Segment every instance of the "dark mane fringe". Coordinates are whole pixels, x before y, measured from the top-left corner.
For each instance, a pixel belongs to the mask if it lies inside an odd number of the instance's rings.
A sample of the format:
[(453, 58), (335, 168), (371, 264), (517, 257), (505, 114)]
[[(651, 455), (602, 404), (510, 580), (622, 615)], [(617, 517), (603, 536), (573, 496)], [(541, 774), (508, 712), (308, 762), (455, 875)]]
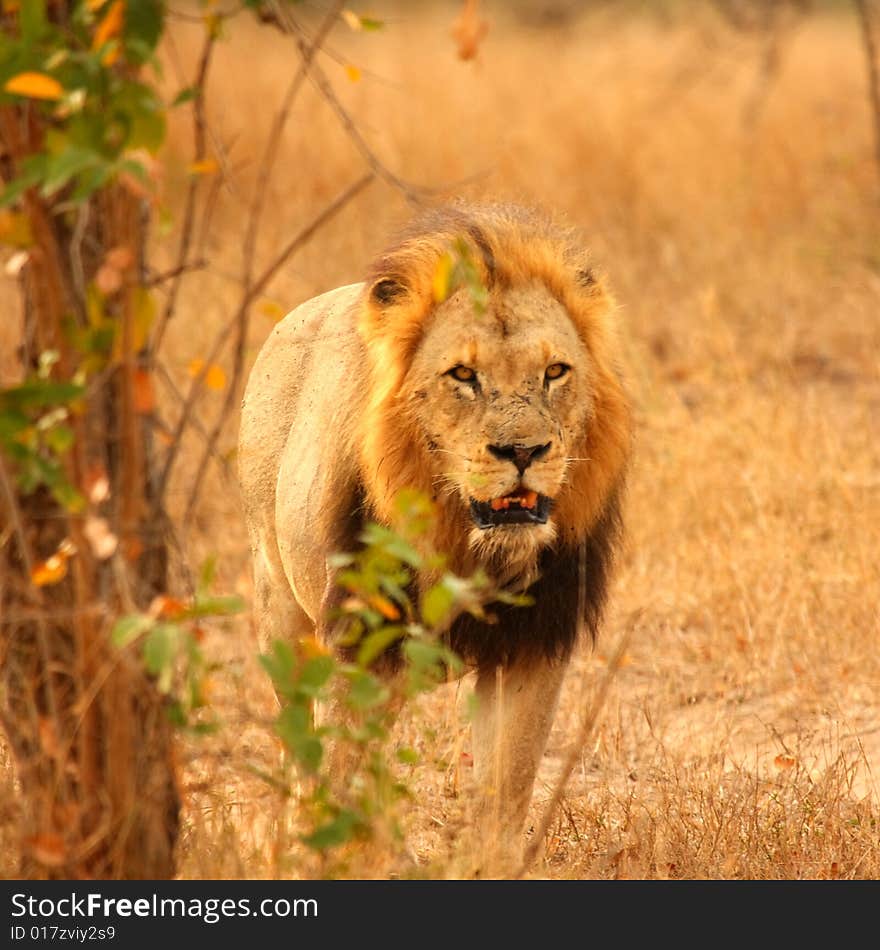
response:
[(496, 623), (486, 623), (466, 614), (456, 619), (446, 637), (449, 646), (466, 662), (483, 669), (543, 659), (556, 660), (567, 659), (577, 642), (579, 633), (584, 629), (595, 644), (603, 615), (616, 552), (622, 537), (621, 492), (620, 486), (610, 497), (590, 536), (574, 548), (546, 549), (539, 560), (540, 578), (527, 590), (534, 603), (524, 607), (505, 604), (494, 605), (488, 609), (496, 618)]
[[(588, 634), (592, 643), (596, 642), (604, 612), (616, 554), (623, 535), (621, 508), (622, 485), (611, 494), (602, 514), (588, 538), (574, 548), (546, 548), (539, 561), (540, 578), (526, 591), (533, 602), (528, 607), (499, 603), (486, 608), (495, 622), (480, 621), (469, 614), (458, 616), (444, 636), (444, 640), (463, 661), (481, 670), (544, 659), (563, 660), (569, 657), (582, 630)], [(341, 658), (348, 662), (354, 662), (358, 648), (341, 646), (337, 638), (349, 627), (346, 621), (340, 621), (339, 608), (348, 594), (340, 585), (330, 582), (325, 592), (318, 632), (324, 642), (334, 642)], [(360, 505), (353, 505), (339, 550), (355, 551), (362, 546), (358, 540), (364, 521), (364, 508)], [(376, 672), (391, 674), (400, 669), (402, 660), (399, 642), (385, 651), (374, 663)], [(416, 600), (417, 592), (414, 584), (409, 594)]]

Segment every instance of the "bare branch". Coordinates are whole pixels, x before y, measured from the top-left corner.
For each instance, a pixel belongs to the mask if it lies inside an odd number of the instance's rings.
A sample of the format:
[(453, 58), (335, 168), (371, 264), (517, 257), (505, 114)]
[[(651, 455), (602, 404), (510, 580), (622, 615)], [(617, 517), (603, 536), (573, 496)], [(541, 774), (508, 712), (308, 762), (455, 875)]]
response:
[[(155, 366), (157, 377), (180, 403), (184, 403), (184, 396), (175, 383), (164, 364), (156, 362)], [(153, 423), (158, 430), (170, 439), (172, 438), (172, 429), (167, 423), (156, 415), (153, 416)], [(224, 473), (231, 479), (232, 475), (229, 464), (220, 454), (212, 451), (212, 457)], [(201, 420), (192, 415), (191, 423), (194, 430), (207, 442), (208, 438), (208, 432)]]
[(402, 193), (413, 204), (421, 204), (427, 198), (447, 189), (430, 189), (417, 186), (404, 180), (392, 172), (381, 161), (366, 141), (350, 115), (339, 100), (330, 82), (320, 66), (307, 56), (311, 46), (307, 35), (298, 22), (288, 15), (286, 22), (290, 32), (294, 32), (304, 67), (318, 90), (336, 114), (345, 132), (349, 136), (369, 168), (380, 178)]
[[(24, 567), (28, 578), (32, 577), (35, 564), (10, 478), (1, 452), (0, 455), (0, 489), (16, 538)], [(33, 595), (39, 608), (35, 620), (38, 636), (38, 641), (43, 669), (46, 673), (44, 679), (47, 707), (54, 721), (58, 721), (59, 708), (53, 685), (51, 658), (46, 621), (47, 614), (38, 589), (33, 587)]]
[(242, 281), (247, 291), (252, 280), (258, 231), (265, 202), (268, 183), (276, 161), (282, 133), (295, 100), (302, 86), (314, 57), (337, 20), (344, 5), (344, 0), (337, 0), (328, 12), (311, 42), (300, 46), (302, 60), (284, 95), (281, 106), (274, 119), (260, 165), (243, 247)]
[[(166, 303), (153, 335), (152, 351), (157, 353), (160, 347), (169, 321), (174, 312), (183, 276), (187, 269), (189, 250), (195, 225), (196, 211), (196, 201), (201, 181), (200, 176), (192, 175), (187, 190), (180, 241), (175, 268), (176, 274), (171, 285)], [(204, 161), (206, 150), (205, 85), (212, 54), (217, 37), (209, 29), (206, 33), (201, 53), (194, 85), (195, 95), (193, 102), (194, 162)]]
[[(286, 245), (243, 296), (239, 309), (228, 330), (238, 325), (239, 330), (233, 372), (223, 405), (208, 438), (208, 443), (204, 449), (188, 499), (184, 523), (189, 524), (196, 505), (209, 458), (215, 450), (217, 440), (228, 415), (236, 398), (244, 367), (244, 354), (250, 306), (279, 270), (297, 250), (307, 243), (320, 228), (344, 207), (373, 180), (373, 174), (369, 173), (357, 180), (325, 207), (319, 215)], [(207, 373), (207, 363), (202, 372)]]
[(880, 71), (878, 71), (878, 53), (872, 27), (870, 10), (867, 0), (854, 0), (860, 22), (862, 38), (868, 74), (869, 91), (875, 135), (875, 151), (878, 171), (880, 175)]
[(170, 270), (153, 275), (144, 282), (144, 286), (148, 288), (156, 287), (165, 282), (179, 277), (181, 275), (193, 271), (203, 269), (208, 266), (208, 261), (203, 258), (179, 265)]

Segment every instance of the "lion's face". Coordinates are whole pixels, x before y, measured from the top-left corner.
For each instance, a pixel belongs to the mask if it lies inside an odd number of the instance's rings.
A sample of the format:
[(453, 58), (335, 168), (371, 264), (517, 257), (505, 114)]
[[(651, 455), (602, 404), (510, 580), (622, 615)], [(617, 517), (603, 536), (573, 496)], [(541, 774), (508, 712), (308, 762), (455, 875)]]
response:
[(525, 566), (557, 533), (555, 505), (573, 465), (588, 464), (582, 455), (584, 434), (594, 411), (593, 385), (589, 355), (564, 307), (540, 284), (493, 294), (485, 314), (476, 314), (466, 290), (461, 290), (437, 307), (427, 324), (400, 393), (430, 457), (437, 498), (448, 502), (456, 498), (469, 517), (471, 549), (491, 561), (499, 558)]

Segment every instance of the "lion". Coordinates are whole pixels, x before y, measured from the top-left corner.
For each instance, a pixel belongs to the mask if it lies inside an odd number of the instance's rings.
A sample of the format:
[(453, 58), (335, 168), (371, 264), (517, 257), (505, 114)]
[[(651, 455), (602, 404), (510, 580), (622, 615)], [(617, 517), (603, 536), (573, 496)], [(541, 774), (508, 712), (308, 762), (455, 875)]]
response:
[[(330, 637), (328, 613), (339, 597), (328, 556), (356, 549), (365, 520), (393, 525), (397, 493), (414, 487), (432, 498), (438, 512), (429, 542), (460, 576), (482, 569), (499, 588), (527, 594), (529, 606), (502, 603), (492, 608), (494, 623), (463, 613), (445, 634), (449, 645), (476, 674), (472, 742), (477, 795), (507, 842), (522, 842), (523, 826), (569, 659), (582, 631), (596, 639), (621, 530), (621, 499), (632, 439), (631, 408), (620, 370), (614, 302), (576, 234), (541, 213), (517, 207), (454, 204), (424, 212), (374, 263), (365, 281), (334, 289), (302, 304), (277, 324), (255, 361), (243, 400), (239, 450), (240, 478), (254, 561), (256, 622), (263, 638)], [(464, 248), (486, 297), (485, 308), (475, 308), (473, 289), (463, 285), (438, 293), (437, 270), (453, 247)]]

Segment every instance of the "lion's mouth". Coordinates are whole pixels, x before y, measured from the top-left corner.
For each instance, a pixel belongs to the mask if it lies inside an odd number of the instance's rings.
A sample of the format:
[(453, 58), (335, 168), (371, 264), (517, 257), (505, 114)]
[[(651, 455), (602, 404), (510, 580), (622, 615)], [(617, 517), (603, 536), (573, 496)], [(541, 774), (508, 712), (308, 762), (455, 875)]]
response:
[(515, 524), (546, 524), (552, 503), (549, 497), (530, 490), (520, 488), (506, 495), (483, 502), (470, 499), (470, 509), (473, 520), (480, 529), (486, 529), (497, 526)]

